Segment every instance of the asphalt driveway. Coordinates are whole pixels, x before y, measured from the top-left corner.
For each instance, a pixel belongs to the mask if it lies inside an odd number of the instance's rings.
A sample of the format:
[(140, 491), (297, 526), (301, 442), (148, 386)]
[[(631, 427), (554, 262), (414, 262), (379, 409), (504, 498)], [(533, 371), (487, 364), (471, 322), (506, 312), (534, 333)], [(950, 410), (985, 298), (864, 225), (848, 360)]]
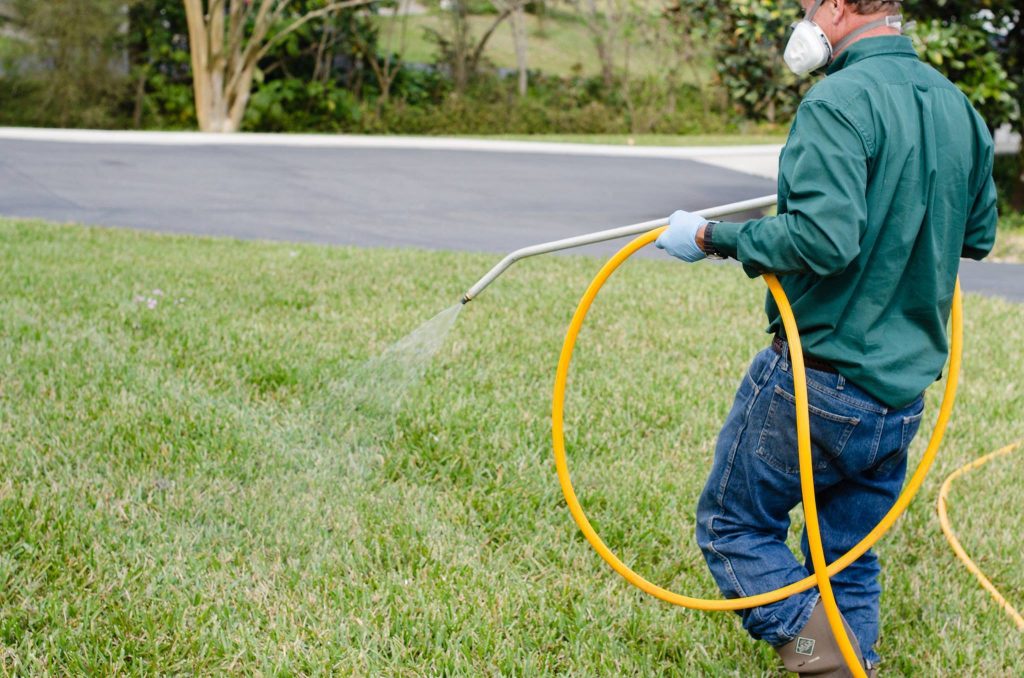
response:
[[(773, 193), (774, 180), (680, 157), (643, 157), (610, 149), (606, 156), (598, 151), (531, 152), (531, 146), (504, 144), (500, 151), (481, 143), (478, 148), (412, 147), (399, 143), (377, 148), (355, 145), (294, 145), (230, 143), (174, 143), (163, 136), (160, 143), (116, 142), (88, 143), (17, 138), (0, 138), (0, 214), (179, 233), (365, 246), (406, 246), (502, 253), (537, 242), (662, 217), (679, 208), (696, 209)], [(965, 262), (962, 273), (965, 290), (999, 295), (1024, 302), (1024, 266)], [(743, 167), (744, 157), (734, 155), (726, 165)], [(590, 252), (607, 252), (616, 245), (588, 247)]]

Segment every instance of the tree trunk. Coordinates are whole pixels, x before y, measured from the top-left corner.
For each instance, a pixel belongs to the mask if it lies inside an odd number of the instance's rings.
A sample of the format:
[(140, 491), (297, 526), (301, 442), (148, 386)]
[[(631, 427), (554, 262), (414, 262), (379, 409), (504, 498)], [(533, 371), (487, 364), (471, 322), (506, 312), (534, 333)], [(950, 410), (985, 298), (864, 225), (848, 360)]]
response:
[(397, 59), (394, 64), (389, 57), (384, 59), (382, 64), (377, 55), (369, 55), (368, 62), (375, 77), (380, 92), (377, 101), (376, 109), (379, 114), (383, 106), (388, 103), (390, 95), (390, 89), (396, 75), (400, 68), (400, 63)]
[(595, 47), (598, 54), (601, 65), (602, 80), (606, 88), (610, 89), (614, 84), (614, 64), (610, 49), (605, 44), (602, 40), (595, 40)]
[(606, 89), (610, 90), (614, 84), (614, 46), (617, 27), (612, 11), (613, 7), (611, 1), (606, 4), (608, 11), (602, 16), (598, 11), (596, 0), (584, 0), (584, 5), (577, 4), (578, 10), (585, 26), (589, 32), (600, 62), (602, 79)]
[(453, 78), (456, 93), (463, 94), (468, 84), (470, 71), (473, 70), (470, 59), (468, 12), (464, 0), (454, 0), (453, 17), (455, 21), (453, 47)]
[(140, 69), (138, 77), (136, 81), (135, 97), (134, 101), (132, 119), (133, 129), (141, 129), (145, 94), (147, 74), (149, 67), (148, 65)]
[(610, 87), (614, 85), (615, 73), (615, 50), (618, 44), (619, 33), (621, 26), (621, 16), (617, 11), (613, 0), (606, 0), (605, 5), (603, 49), (600, 54), (602, 62), (602, 75), (606, 85)]
[(537, 20), (537, 24), (536, 35), (539, 37), (547, 37), (548, 0), (536, 0), (534, 3), (534, 13)]
[(1010, 197), (1011, 206), (1018, 211), (1024, 212), (1024, 133), (1022, 133), (1020, 147), (1018, 151), (1018, 175), (1017, 180)]
[(239, 131), (250, 96), (255, 70), (259, 62), (273, 46), (312, 19), (325, 16), (345, 8), (368, 4), (371, 0), (345, 0), (330, 3), (291, 19), (270, 37), (270, 30), (285, 20), (289, 0), (183, 0), (188, 28), (196, 115), (200, 130), (204, 132), (234, 132)]
[(526, 24), (524, 9), (524, 4), (520, 1), (515, 5), (511, 17), (518, 73), (518, 93), (520, 97), (525, 96), (527, 92), (528, 80), (527, 46)]
[(211, 127), (213, 96), (213, 85), (210, 72), (210, 46), (208, 42), (208, 34), (202, 0), (184, 0), (189, 36), (189, 43), (192, 66), (194, 101), (198, 125), (201, 131), (209, 131)]

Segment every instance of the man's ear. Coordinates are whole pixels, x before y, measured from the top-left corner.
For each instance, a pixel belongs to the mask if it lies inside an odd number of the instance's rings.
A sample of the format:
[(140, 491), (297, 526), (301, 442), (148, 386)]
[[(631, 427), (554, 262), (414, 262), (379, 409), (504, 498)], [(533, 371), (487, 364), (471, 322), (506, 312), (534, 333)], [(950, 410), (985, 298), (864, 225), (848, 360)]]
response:
[(837, 25), (845, 19), (850, 10), (847, 4), (846, 0), (832, 0), (833, 10), (832, 25)]

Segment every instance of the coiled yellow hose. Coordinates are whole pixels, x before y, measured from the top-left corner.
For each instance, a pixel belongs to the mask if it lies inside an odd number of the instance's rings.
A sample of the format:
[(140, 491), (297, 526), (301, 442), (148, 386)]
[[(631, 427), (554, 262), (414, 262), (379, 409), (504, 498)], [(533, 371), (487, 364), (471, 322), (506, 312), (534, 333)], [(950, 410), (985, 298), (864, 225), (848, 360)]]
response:
[(1018, 441), (975, 460), (959, 468), (946, 478), (940, 489), (937, 504), (937, 509), (941, 528), (956, 556), (977, 579), (981, 585), (1007, 613), (1014, 622), (1018, 630), (1024, 631), (1024, 617), (1004, 597), (967, 554), (952, 529), (947, 512), (948, 493), (953, 481), (958, 477), (969, 471), (980, 467), (995, 458), (1008, 455), (1022, 446), (1023, 441)]
[(605, 544), (590, 524), (572, 487), (565, 452), (563, 425), (566, 384), (574, 346), (586, 316), (599, 291), (614, 271), (635, 252), (654, 241), (666, 228), (661, 227), (639, 236), (624, 247), (603, 266), (586, 291), (578, 305), (567, 331), (557, 368), (553, 394), (552, 419), (552, 436), (556, 467), (560, 485), (573, 518), (590, 544), (611, 567), (634, 586), (668, 603), (699, 610), (740, 610), (775, 602), (818, 585), (830, 625), (851, 671), (858, 678), (866, 678), (866, 674), (847, 635), (830, 586), (830, 578), (858, 559), (889, 530), (917, 493), (933, 463), (952, 412), (959, 379), (962, 353), (962, 294), (957, 280), (952, 311), (952, 333), (949, 372), (937, 423), (921, 461), (892, 508), (861, 542), (841, 557), (826, 567), (818, 525), (814, 494), (805, 372), (798, 330), (788, 299), (774, 275), (768, 274), (764, 277), (780, 311), (790, 346), (793, 369), (802, 496), (809, 544), (815, 574), (776, 590), (742, 598), (713, 600), (690, 597), (670, 591), (648, 581), (623, 563)]

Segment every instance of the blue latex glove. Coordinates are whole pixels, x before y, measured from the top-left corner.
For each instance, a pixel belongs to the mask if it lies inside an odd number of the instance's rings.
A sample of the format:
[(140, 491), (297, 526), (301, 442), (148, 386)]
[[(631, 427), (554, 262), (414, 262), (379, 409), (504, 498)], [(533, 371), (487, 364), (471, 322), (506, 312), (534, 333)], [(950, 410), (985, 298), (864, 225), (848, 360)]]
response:
[(680, 210), (671, 215), (668, 228), (659, 236), (655, 243), (656, 247), (681, 260), (692, 263), (705, 259), (707, 255), (699, 248), (696, 242), (696, 234), (701, 227), (709, 222), (705, 219), (696, 214)]

